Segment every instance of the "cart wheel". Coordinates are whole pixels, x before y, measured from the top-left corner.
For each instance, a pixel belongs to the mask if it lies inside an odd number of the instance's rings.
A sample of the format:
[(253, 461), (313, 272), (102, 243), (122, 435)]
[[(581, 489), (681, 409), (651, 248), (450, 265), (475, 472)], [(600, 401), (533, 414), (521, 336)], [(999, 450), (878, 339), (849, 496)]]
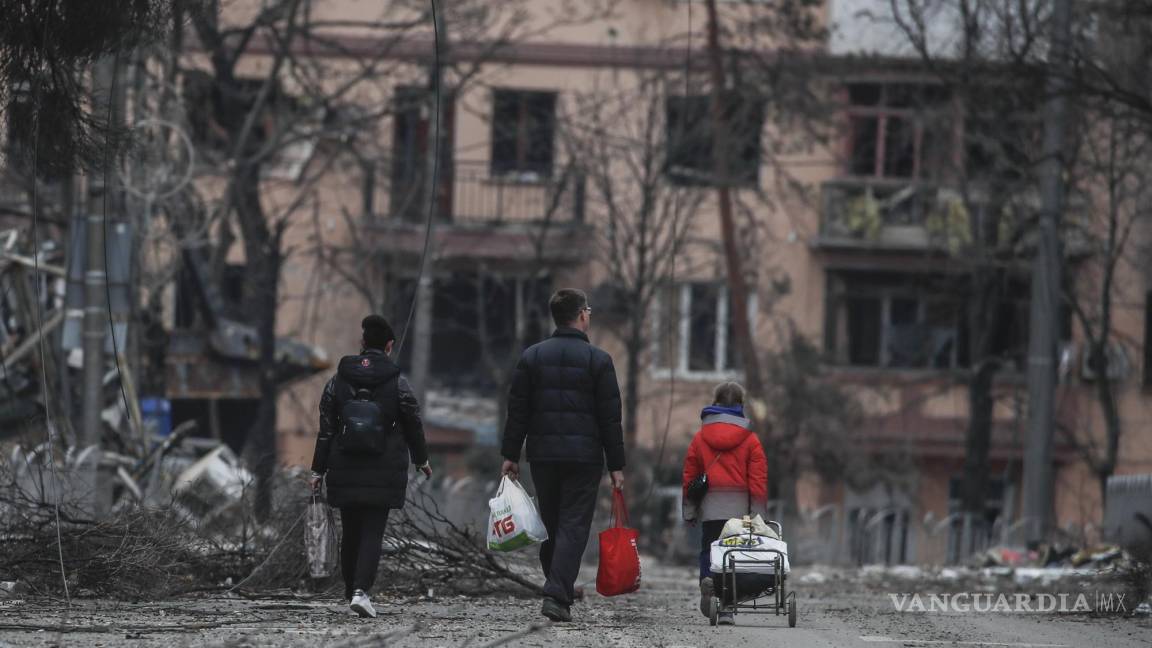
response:
[(797, 607), (795, 593), (790, 593), (787, 605), (788, 607), (788, 624), (790, 628), (796, 627), (797, 621)]
[(715, 627), (718, 623), (718, 619), (720, 604), (718, 597), (712, 597), (709, 608), (710, 616), (709, 614), (710, 625)]

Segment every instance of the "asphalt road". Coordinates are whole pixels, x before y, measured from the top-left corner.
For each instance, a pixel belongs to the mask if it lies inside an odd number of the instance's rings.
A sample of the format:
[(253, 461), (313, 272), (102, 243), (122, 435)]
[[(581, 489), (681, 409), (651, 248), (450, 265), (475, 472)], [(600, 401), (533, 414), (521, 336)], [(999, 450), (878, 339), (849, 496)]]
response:
[(897, 611), (885, 590), (906, 591), (931, 588), (923, 583), (881, 584), (844, 581), (833, 584), (800, 584), (801, 569), (791, 579), (798, 593), (799, 624), (789, 629), (785, 617), (739, 615), (735, 627), (712, 627), (697, 611), (698, 596), (691, 570), (647, 566), (641, 593), (609, 600), (593, 595), (575, 607), (572, 624), (546, 624), (517, 637), (543, 620), (536, 601), (506, 597), (451, 597), (412, 601), (380, 600), (378, 619), (358, 619), (336, 601), (252, 600), (225, 598), (191, 598), (133, 604), (104, 600), (77, 600), (70, 610), (45, 600), (0, 599), (0, 646), (130, 646), (174, 648), (178, 646), (389, 646), (431, 648), (470, 645), (605, 647), (785, 647), (990, 646), (1020, 648), (1145, 648), (1152, 645), (1152, 616), (1099, 616), (1083, 613), (929, 613)]

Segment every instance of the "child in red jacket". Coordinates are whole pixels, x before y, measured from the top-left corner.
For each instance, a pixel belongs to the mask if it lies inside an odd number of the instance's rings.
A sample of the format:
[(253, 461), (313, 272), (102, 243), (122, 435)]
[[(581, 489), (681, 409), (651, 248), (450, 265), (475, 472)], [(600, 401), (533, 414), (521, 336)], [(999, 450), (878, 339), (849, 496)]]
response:
[[(719, 537), (726, 522), (732, 518), (767, 513), (767, 462), (760, 440), (752, 431), (743, 410), (744, 388), (738, 383), (728, 382), (716, 386), (712, 405), (704, 408), (701, 414), (702, 426), (691, 442), (683, 466), (684, 518), (691, 524), (702, 522), (700, 562), (701, 612), (708, 617), (708, 605), (713, 593), (713, 583), (710, 571), (710, 547)], [(688, 487), (702, 472), (707, 474), (708, 490), (699, 504), (688, 501)]]

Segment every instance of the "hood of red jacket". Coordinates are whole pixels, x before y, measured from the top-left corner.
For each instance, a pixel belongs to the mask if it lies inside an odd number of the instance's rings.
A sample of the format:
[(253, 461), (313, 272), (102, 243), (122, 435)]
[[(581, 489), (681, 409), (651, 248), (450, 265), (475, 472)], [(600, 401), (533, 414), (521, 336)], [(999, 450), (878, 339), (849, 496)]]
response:
[(741, 445), (753, 432), (749, 429), (749, 420), (731, 416), (709, 416), (704, 419), (704, 424), (700, 433), (701, 438), (708, 446), (717, 451), (729, 451)]

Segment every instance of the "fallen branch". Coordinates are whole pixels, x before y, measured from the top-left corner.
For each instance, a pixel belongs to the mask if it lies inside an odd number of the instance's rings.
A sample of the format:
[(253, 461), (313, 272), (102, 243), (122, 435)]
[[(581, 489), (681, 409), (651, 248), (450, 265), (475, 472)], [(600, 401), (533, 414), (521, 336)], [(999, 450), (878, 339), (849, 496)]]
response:
[(171, 624), (159, 625), (88, 625), (66, 624), (29, 624), (0, 622), (0, 630), (5, 630), (37, 632), (78, 633), (151, 633), (176, 632), (192, 632), (248, 623), (261, 623), (287, 621), (288, 617), (278, 617), (254, 621), (250, 619), (241, 619), (208, 623)]
[(547, 627), (546, 624), (533, 624), (524, 630), (501, 637), (483, 645), (479, 648), (495, 648), (531, 635), (536, 633)]
[(386, 646), (388, 642), (406, 637), (416, 633), (421, 629), (421, 625), (417, 623), (406, 628), (390, 632), (365, 636), (354, 637), (335, 644), (331, 644), (331, 648), (358, 648), (381, 647)]

